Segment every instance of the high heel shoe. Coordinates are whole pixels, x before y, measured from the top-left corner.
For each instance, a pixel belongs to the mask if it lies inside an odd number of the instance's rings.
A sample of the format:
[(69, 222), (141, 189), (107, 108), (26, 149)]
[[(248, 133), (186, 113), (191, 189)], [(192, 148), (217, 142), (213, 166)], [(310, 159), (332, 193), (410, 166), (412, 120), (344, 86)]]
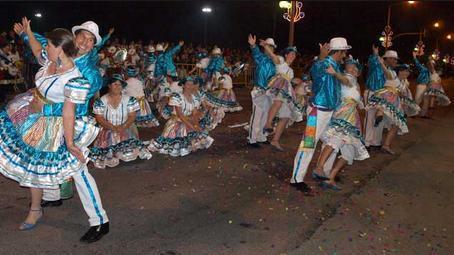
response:
[(41, 208), (39, 209), (30, 209), (30, 211), (35, 212), (40, 212), (41, 216), (37, 219), (35, 223), (30, 223), (24, 222), (19, 226), (19, 230), (21, 231), (25, 231), (32, 230), (37, 224), (41, 219), (43, 215), (43, 209)]

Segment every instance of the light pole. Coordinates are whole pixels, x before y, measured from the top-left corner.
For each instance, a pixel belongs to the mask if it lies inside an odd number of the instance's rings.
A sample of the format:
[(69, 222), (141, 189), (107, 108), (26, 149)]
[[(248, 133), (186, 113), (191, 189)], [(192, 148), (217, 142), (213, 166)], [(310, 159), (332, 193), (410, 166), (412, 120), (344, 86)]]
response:
[(415, 3), (415, 1), (405, 1), (407, 2), (403, 2), (393, 3), (388, 5), (387, 18), (387, 24), (385, 27), (383, 32), (382, 33), (384, 39), (382, 43), (382, 44), (386, 49), (392, 46), (392, 37), (393, 33), (392, 31), (390, 22), (391, 18), (391, 7), (395, 5), (400, 5), (406, 3), (407, 3), (410, 5), (416, 4)]
[(279, 7), (285, 9), (287, 9), (287, 12), (283, 14), (284, 19), (288, 20), (290, 24), (289, 25), (289, 46), (293, 46), (294, 40), (294, 27), (296, 22), (305, 17), (305, 13), (301, 10), (303, 5), (302, 2), (298, 1), (280, 1), (279, 3)]
[(208, 45), (207, 44), (207, 20), (208, 14), (212, 12), (212, 9), (209, 7), (204, 7), (203, 6), (202, 11), (204, 14), (204, 46)]

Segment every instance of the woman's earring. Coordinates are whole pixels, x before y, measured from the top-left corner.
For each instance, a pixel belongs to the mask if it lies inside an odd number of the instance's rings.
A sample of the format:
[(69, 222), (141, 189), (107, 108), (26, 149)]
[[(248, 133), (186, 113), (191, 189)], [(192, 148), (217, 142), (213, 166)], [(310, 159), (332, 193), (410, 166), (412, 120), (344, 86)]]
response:
[(57, 68), (61, 68), (62, 66), (62, 62), (60, 58), (61, 57), (57, 57), (57, 61), (56, 62)]

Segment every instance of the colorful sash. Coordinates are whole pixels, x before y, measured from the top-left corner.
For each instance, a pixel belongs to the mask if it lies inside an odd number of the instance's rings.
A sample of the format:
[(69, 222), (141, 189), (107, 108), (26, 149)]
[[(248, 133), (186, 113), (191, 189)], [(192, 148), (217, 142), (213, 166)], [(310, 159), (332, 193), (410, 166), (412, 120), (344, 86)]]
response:
[(317, 108), (313, 107), (310, 112), (307, 118), (307, 121), (304, 135), (303, 139), (303, 143), (299, 146), (303, 145), (301, 149), (307, 148), (305, 149), (314, 149), (316, 144), (315, 143), (316, 132), (317, 120)]

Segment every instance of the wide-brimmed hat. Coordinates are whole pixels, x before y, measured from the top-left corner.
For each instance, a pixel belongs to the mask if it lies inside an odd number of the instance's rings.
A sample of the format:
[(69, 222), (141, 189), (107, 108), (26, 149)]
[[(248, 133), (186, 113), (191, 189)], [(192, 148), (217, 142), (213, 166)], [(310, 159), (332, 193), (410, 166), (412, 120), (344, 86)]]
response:
[(267, 38), (265, 41), (266, 44), (273, 47), (273, 48), (277, 48), (277, 45), (275, 43), (273, 38)]
[(85, 30), (91, 32), (95, 37), (96, 41), (95, 45), (99, 45), (101, 43), (102, 39), (100, 35), (99, 34), (99, 30), (98, 26), (95, 22), (91, 21), (87, 21), (82, 24), (81, 25), (72, 27), (72, 32), (75, 36), (75, 33), (79, 30)]
[(111, 76), (112, 77), (108, 79), (107, 84), (108, 85), (112, 84), (113, 82), (120, 81), (123, 88), (127, 86), (127, 84), (124, 80), (123, 76), (120, 74), (114, 74)]
[(345, 38), (341, 37), (335, 37), (330, 40), (329, 46), (330, 51), (333, 50), (348, 50), (352, 48), (349, 44), (348, 46), (347, 40)]
[(383, 56), (381, 57), (386, 58), (393, 58), (398, 59), (398, 55), (396, 51), (392, 50), (387, 50)]

